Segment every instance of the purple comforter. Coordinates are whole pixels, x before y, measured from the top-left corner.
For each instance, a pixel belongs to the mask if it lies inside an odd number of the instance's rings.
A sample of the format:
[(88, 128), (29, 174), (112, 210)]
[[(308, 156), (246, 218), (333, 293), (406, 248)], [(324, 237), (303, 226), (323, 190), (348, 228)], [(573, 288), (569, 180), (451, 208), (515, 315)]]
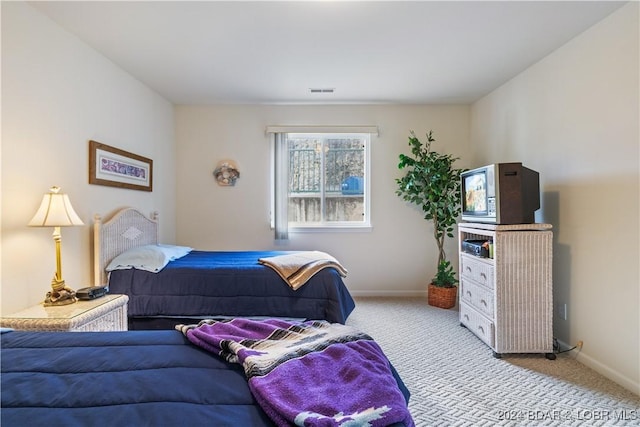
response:
[(351, 327), (324, 321), (290, 322), (275, 319), (262, 321), (243, 319), (222, 321), (205, 320), (198, 325), (181, 325), (177, 327), (193, 343), (233, 363), (241, 363), (247, 377), (250, 389), (258, 403), (278, 426), (337, 426), (345, 424), (352, 426), (386, 426), (396, 423), (414, 426), (403, 395), (391, 371), (389, 362), (379, 346), (373, 339)]

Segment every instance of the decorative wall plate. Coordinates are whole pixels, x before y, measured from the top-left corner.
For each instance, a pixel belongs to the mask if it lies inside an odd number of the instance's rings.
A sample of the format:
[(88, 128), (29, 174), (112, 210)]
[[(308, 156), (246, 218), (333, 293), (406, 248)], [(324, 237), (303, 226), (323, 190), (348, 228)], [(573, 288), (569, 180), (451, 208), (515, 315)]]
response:
[(213, 176), (214, 176), (218, 185), (225, 186), (234, 186), (237, 180), (240, 176), (237, 166), (233, 161), (229, 160), (225, 160), (219, 162), (213, 172)]

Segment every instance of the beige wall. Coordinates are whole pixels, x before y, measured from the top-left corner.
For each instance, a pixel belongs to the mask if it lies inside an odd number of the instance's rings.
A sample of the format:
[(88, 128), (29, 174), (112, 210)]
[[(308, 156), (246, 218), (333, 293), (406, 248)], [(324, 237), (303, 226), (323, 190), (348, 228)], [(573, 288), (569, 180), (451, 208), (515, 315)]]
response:
[[(404, 203), (395, 193), (395, 178), (400, 176), (397, 166), (399, 153), (409, 153), (407, 142), (410, 129), (420, 136), (433, 129), (436, 140), (432, 148), (462, 157), (461, 167), (467, 165), (469, 106), (257, 106), (181, 106), (176, 108), (177, 170), (177, 242), (205, 249), (249, 250), (256, 249), (319, 249), (333, 254), (350, 270), (346, 282), (352, 294), (394, 294), (417, 295), (426, 292), (426, 285), (435, 272), (437, 252), (430, 225), (417, 209)], [(372, 139), (371, 165), (372, 181), (371, 219), (373, 226), (371, 232), (292, 233), (289, 245), (275, 246), (269, 223), (270, 205), (270, 161), (269, 140), (265, 133), (266, 125), (378, 125), (380, 134)], [(219, 187), (213, 179), (212, 172), (217, 162), (227, 157), (237, 161), (241, 176), (235, 187)], [(448, 253), (457, 266), (454, 240), (450, 239)]]
[(619, 10), (472, 106), (471, 115), (471, 141), (474, 152), (480, 162), (519, 160), (540, 172), (544, 206), (540, 220), (554, 224), (554, 298), (557, 305), (568, 304), (568, 320), (554, 316), (554, 332), (559, 339), (568, 344), (584, 341), (584, 347), (579, 357), (584, 363), (616, 380), (635, 392), (640, 393), (639, 264), (639, 84), (638, 3), (634, 2)]
[[(85, 224), (81, 227), (70, 227), (62, 229), (62, 262), (63, 276), (71, 287), (76, 289), (90, 285), (92, 281), (90, 235), (92, 218), (95, 213), (106, 214), (121, 206), (136, 206), (146, 213), (159, 209), (163, 216), (162, 234), (166, 241), (174, 240), (175, 218), (174, 201), (175, 191), (173, 106), (24, 2), (2, 2), (2, 165), (1, 196), (2, 202), (1, 281), (2, 313), (14, 312), (41, 301), (50, 287), (50, 282), (55, 270), (55, 251), (50, 228), (31, 228), (26, 226), (38, 207), (43, 195), (53, 185), (58, 185), (69, 195), (75, 209)], [(92, 185), (88, 185), (88, 142), (92, 139), (154, 159), (154, 189), (152, 193)]]

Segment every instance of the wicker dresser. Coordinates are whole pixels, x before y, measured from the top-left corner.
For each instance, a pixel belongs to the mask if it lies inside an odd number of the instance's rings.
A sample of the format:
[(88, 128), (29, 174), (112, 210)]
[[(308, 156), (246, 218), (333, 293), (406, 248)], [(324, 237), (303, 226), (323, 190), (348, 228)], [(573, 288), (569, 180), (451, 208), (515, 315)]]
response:
[[(553, 314), (552, 283), (552, 226), (548, 224), (531, 224), (499, 225), (475, 223), (458, 223), (460, 250), (460, 322), (493, 349), (495, 357), (499, 357), (504, 353), (545, 353), (548, 359), (554, 359), (552, 318)], [(492, 250), (482, 256), (465, 252), (462, 245), (465, 240), (484, 241), (492, 244)]]
[(0, 322), (0, 326), (19, 330), (44, 331), (70, 331), (74, 332), (87, 331), (127, 331), (127, 309), (128, 297), (124, 295), (117, 295), (113, 294), (88, 301), (79, 301), (73, 304), (61, 306), (52, 306), (46, 307), (40, 304), (7, 316), (3, 316)]

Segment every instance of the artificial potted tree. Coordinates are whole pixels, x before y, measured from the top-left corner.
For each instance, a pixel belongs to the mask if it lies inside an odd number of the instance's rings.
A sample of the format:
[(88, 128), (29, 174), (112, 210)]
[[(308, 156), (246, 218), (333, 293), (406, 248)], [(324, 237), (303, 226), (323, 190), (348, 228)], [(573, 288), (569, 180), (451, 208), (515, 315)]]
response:
[(424, 213), (424, 218), (433, 222), (433, 235), (437, 244), (438, 250), (437, 273), (429, 285), (428, 294), (428, 303), (433, 306), (444, 308), (450, 308), (455, 305), (457, 290), (457, 280), (452, 266), (446, 257), (444, 246), (446, 237), (454, 238), (454, 227), (458, 218), (461, 204), (460, 184), (460, 173), (464, 170), (455, 168), (453, 164), (458, 158), (448, 154), (442, 154), (431, 150), (431, 144), (435, 141), (432, 130), (426, 134), (427, 139), (424, 143), (418, 139), (412, 130), (409, 137), (409, 145), (411, 149), (411, 156), (400, 154), (398, 168), (407, 170), (403, 177), (396, 179), (398, 187), (395, 193), (404, 200), (419, 206)]

